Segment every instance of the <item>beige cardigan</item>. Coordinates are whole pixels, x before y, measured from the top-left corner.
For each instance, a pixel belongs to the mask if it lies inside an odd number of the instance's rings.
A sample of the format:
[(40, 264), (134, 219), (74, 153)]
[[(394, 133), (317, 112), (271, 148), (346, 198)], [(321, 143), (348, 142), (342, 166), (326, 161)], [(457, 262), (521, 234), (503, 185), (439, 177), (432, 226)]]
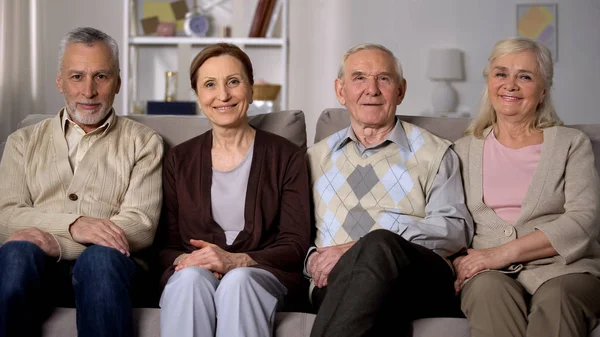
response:
[(0, 245), (14, 232), (29, 227), (36, 227), (53, 235), (59, 243), (62, 259), (76, 259), (86, 247), (74, 241), (68, 227), (80, 216), (109, 219), (125, 231), (132, 253), (148, 246), (153, 242), (162, 203), (162, 184), (161, 180), (163, 148), (161, 137), (150, 128), (126, 118), (117, 117), (89, 149), (74, 175), (69, 163), (67, 145), (60, 123), (60, 112), (58, 116), (18, 130), (8, 137), (0, 166)]
[[(547, 237), (559, 255), (551, 258), (546, 258), (525, 263), (517, 278), (529, 293), (533, 294), (545, 281), (558, 276), (573, 273), (589, 273), (600, 277), (600, 246), (598, 239), (600, 216), (600, 181), (594, 165), (594, 156), (589, 138), (583, 133), (575, 129), (564, 127), (551, 127), (544, 130), (544, 141), (542, 145), (541, 155), (532, 180), (522, 204), (522, 208), (519, 216), (513, 225), (499, 218), (493, 210), (483, 203), (482, 186), (482, 165), (484, 141), (471, 136), (463, 137), (455, 143), (454, 148), (460, 158), (467, 202), (475, 222), (475, 234), (472, 245), (476, 249), (494, 247), (531, 233), (536, 229), (541, 230)], [(491, 128), (484, 130), (484, 138), (489, 134)]]

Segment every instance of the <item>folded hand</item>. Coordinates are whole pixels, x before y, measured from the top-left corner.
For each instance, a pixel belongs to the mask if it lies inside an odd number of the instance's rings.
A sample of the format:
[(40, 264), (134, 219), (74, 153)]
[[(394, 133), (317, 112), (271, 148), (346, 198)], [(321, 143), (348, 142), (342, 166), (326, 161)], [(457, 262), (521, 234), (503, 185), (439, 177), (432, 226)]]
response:
[(202, 240), (195, 240), (191, 239), (190, 243), (199, 249), (194, 251), (181, 259), (174, 270), (177, 271), (190, 266), (195, 266), (207, 269), (211, 271), (219, 278), (231, 270), (242, 265), (238, 254), (228, 252), (216, 245)]
[(356, 242), (354, 241), (347, 243), (333, 246), (317, 248), (316, 252), (310, 255), (307, 266), (309, 272), (312, 276), (315, 285), (319, 288), (324, 287), (328, 285), (328, 276), (343, 254)]
[(129, 256), (129, 245), (126, 237), (124, 231), (110, 220), (81, 216), (70, 227), (70, 233), (74, 240), (82, 244), (91, 244), (100, 245), (117, 249), (122, 253)]
[(453, 263), (457, 277), (454, 286), (457, 293), (461, 290), (464, 281), (474, 276), (478, 273), (484, 270), (496, 270), (504, 268), (510, 265), (504, 246), (495, 247), (486, 249), (470, 249), (467, 251), (468, 255), (459, 257), (454, 260)]
[(60, 248), (57, 242), (54, 237), (50, 234), (46, 232), (42, 231), (34, 227), (29, 228), (17, 231), (10, 235), (6, 241), (6, 242), (15, 241), (27, 241), (35, 244), (39, 247), (48, 255), (54, 257), (58, 257), (60, 254)]

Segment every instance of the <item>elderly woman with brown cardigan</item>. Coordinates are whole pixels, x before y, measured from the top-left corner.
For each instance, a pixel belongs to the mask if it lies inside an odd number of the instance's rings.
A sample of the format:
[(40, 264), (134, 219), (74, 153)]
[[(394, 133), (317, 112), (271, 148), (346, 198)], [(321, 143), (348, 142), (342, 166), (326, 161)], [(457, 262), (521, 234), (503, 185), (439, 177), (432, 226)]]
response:
[(533, 41), (522, 38), (511, 38), (499, 42), (495, 45), (483, 74), (487, 81), (480, 113), (468, 131), (469, 135), (456, 142), (455, 149), (461, 160), (467, 203), (475, 222), (475, 236), (468, 254), (454, 260), (457, 277), (455, 285), (457, 291), (462, 291), (462, 309), (469, 321), (473, 337), (488, 336), (587, 336), (596, 324), (600, 309), (600, 246), (597, 240), (599, 227), (600, 185), (590, 141), (587, 136), (578, 130), (562, 127), (550, 99), (553, 73), (552, 58), (547, 48)]
[(275, 312), (284, 307), (293, 308), (295, 299), (303, 298), (308, 288), (302, 274), (304, 257), (308, 249), (310, 233), (309, 183), (304, 151), (282, 137), (253, 128), (248, 124), (247, 111), (252, 99), (253, 70), (248, 56), (236, 46), (222, 43), (204, 48), (193, 60), (190, 71), (191, 84), (203, 112), (212, 123), (213, 129), (175, 147), (166, 154), (163, 173), (165, 216), (161, 225), (168, 234), (166, 244), (160, 253), (160, 262), (164, 270), (161, 281), (164, 286), (161, 302), (161, 336), (272, 336)]

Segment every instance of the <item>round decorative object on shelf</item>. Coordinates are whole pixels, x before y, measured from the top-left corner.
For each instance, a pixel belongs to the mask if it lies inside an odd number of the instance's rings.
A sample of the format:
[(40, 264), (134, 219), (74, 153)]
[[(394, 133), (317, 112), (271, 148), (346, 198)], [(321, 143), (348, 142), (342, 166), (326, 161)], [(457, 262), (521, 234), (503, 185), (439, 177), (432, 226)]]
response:
[(184, 24), (184, 30), (187, 36), (196, 36), (201, 37), (205, 36), (208, 32), (209, 28), (209, 17), (200, 13), (196, 11), (191, 11), (186, 14)]

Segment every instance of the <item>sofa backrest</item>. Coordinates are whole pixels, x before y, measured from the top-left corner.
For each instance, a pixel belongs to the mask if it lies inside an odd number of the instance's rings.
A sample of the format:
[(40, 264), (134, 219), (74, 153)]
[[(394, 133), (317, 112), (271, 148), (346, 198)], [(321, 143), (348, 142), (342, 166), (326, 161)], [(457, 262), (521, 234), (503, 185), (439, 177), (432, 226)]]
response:
[[(208, 119), (202, 116), (148, 115), (130, 115), (126, 117), (146, 125), (153, 129), (163, 137), (165, 144), (168, 148), (174, 146), (203, 133), (211, 129), (211, 125)], [(306, 130), (305, 117), (303, 112), (299, 110), (288, 110), (284, 111), (248, 116), (249, 123), (258, 129), (268, 131), (283, 136), (302, 148), (306, 148), (307, 141)], [(56, 116), (55, 114), (35, 114), (27, 116), (19, 125), (19, 128), (34, 124), (48, 118), (52, 118)]]
[[(399, 119), (409, 122), (425, 129), (438, 136), (449, 140), (454, 141), (462, 137), (471, 120), (470, 118), (454, 118), (436, 117), (410, 116), (398, 115)], [(315, 137), (314, 142), (316, 143), (330, 135), (349, 126), (350, 122), (347, 110), (342, 108), (336, 108), (332, 109), (327, 109), (322, 112), (317, 122)], [(592, 145), (594, 154), (596, 159), (595, 166), (600, 175), (600, 124), (592, 124), (586, 125), (580, 124), (578, 125), (566, 125), (566, 126), (581, 130), (590, 138)]]
[[(423, 128), (440, 137), (453, 141), (459, 139), (463, 134), (470, 120), (469, 118), (449, 118), (435, 117), (413, 116), (397, 115), (402, 120), (411, 123)], [(316, 131), (314, 141), (316, 143), (332, 134), (349, 126), (350, 122), (349, 116), (347, 110), (342, 108), (325, 109), (321, 114), (317, 122)]]

